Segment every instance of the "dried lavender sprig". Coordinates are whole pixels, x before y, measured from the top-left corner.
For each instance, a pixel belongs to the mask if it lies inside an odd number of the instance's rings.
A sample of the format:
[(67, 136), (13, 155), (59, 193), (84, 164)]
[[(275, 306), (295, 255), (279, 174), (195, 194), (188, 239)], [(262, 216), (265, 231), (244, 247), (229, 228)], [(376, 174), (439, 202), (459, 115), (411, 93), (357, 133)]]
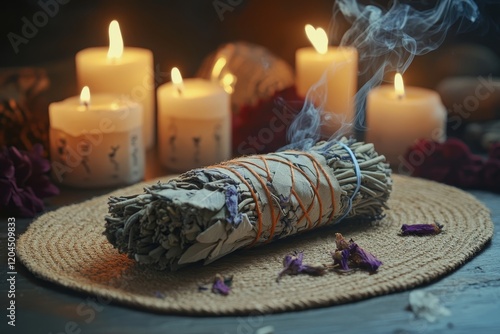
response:
[(225, 279), (222, 275), (218, 274), (217, 274), (214, 279), (211, 289), (213, 293), (224, 295), (229, 295), (231, 288), (230, 284), (231, 284), (233, 278), (232, 276), (227, 279)]
[(348, 243), (340, 233), (336, 233), (336, 250), (332, 254), (332, 258), (334, 262), (334, 265), (338, 265), (342, 270), (346, 271), (351, 269), (351, 267), (364, 269), (370, 272), (375, 272), (383, 263), (374, 256), (374, 255), (366, 251), (351, 239)]
[(406, 236), (407, 235), (416, 235), (420, 236), (429, 235), (440, 234), (443, 228), (443, 225), (436, 222), (437, 223), (427, 224), (415, 224), (411, 225), (403, 224), (401, 228), (401, 234)]
[(284, 257), (283, 264), (283, 270), (279, 273), (276, 281), (278, 282), (284, 275), (296, 275), (300, 273), (303, 273), (314, 276), (320, 276), (326, 274), (326, 267), (323, 265), (311, 265), (303, 263), (303, 252), (296, 252), (292, 254), (288, 254)]

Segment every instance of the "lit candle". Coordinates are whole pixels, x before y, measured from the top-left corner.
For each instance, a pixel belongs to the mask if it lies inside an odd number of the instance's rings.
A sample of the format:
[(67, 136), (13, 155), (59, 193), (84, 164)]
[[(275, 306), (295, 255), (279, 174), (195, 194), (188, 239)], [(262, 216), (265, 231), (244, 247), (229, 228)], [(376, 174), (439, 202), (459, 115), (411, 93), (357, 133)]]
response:
[(105, 94), (90, 94), (89, 87), (83, 87), (80, 97), (75, 96), (59, 102), (51, 103), (49, 107), (50, 129), (50, 147), (53, 177), (61, 184), (83, 188), (96, 188), (130, 184), (142, 180), (144, 176), (144, 148), (142, 142), (142, 114), (140, 105), (119, 95)]
[(146, 148), (154, 147), (155, 131), (155, 91), (153, 69), (153, 55), (150, 50), (132, 47), (124, 47), (120, 29), (117, 21), (112, 21), (109, 27), (109, 33), (110, 43), (109, 47), (96, 47), (84, 49), (76, 54), (76, 65), (78, 85), (80, 89), (86, 85), (92, 87), (92, 92), (103, 93), (112, 93), (123, 94), (142, 105), (143, 113), (143, 142)]
[(381, 154), (385, 155), (393, 167), (402, 162), (407, 149), (418, 139), (430, 139), (436, 141), (444, 141), (446, 134), (446, 111), (437, 92), (428, 89), (416, 87), (404, 87), (402, 76), (398, 73), (395, 77), (394, 85), (384, 85), (372, 89), (367, 96), (366, 117), (367, 127), (365, 140), (374, 144), (376, 150)]
[[(331, 135), (343, 125), (351, 125), (354, 119), (355, 109), (355, 102), (354, 97), (357, 90), (357, 75), (358, 57), (357, 50), (352, 47), (329, 47), (326, 32), (321, 28), (316, 29), (310, 25), (306, 25), (306, 33), (313, 46), (296, 50), (296, 81), (297, 93), (304, 98), (314, 84), (325, 84), (325, 89), (320, 88), (317, 94), (313, 94), (311, 98), (314, 104), (325, 111), (326, 119), (324, 134)], [(319, 82), (325, 74), (324, 82)]]
[(158, 89), (158, 114), (159, 154), (162, 164), (173, 171), (184, 171), (194, 168), (211, 165), (229, 159), (231, 155), (231, 129), (230, 98), (228, 93), (215, 83), (200, 78), (183, 80), (178, 69), (174, 68), (172, 72), (172, 82), (161, 85)]

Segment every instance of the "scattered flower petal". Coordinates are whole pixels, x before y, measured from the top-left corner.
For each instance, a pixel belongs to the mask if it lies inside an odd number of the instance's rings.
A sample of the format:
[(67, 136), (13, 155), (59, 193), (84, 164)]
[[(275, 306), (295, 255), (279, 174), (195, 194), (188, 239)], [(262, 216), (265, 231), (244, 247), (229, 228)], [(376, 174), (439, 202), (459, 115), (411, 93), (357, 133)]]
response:
[(318, 276), (322, 275), (326, 273), (325, 266), (323, 265), (311, 265), (303, 264), (303, 252), (296, 252), (293, 254), (289, 254), (284, 257), (283, 264), (284, 268), (278, 275), (277, 281), (279, 281), (283, 275), (287, 274), (290, 275), (296, 275), (300, 273), (305, 273), (314, 276)]
[(356, 267), (363, 268), (371, 272), (376, 272), (382, 263), (382, 262), (377, 259), (374, 255), (366, 251), (357, 245), (357, 244), (353, 242), (350, 244), (349, 255), (349, 260), (354, 263)]
[(340, 266), (341, 270), (347, 271), (350, 269), (348, 264), (350, 252), (349, 249), (345, 249), (341, 251), (337, 250), (331, 254), (334, 261), (334, 266)]
[(229, 278), (225, 278), (223, 277), (219, 274), (217, 274), (214, 279), (214, 281), (212, 287), (212, 292), (218, 294), (224, 295), (228, 295), (230, 293), (231, 289), (230, 284), (231, 286), (232, 280), (232, 276)]
[(416, 235), (420, 236), (429, 235), (439, 234), (442, 231), (443, 225), (442, 225), (438, 223), (435, 223), (431, 224), (417, 224), (411, 225), (403, 224), (401, 228), (401, 234), (406, 236), (407, 235)]
[(341, 233), (337, 233), (335, 234), (336, 240), (335, 239), (337, 250), (341, 250), (348, 249), (349, 247), (349, 243), (346, 241)]
[(154, 294), (156, 298), (163, 299), (167, 296), (166, 295), (159, 291), (155, 291), (155, 293)]
[(367, 270), (370, 272), (376, 272), (382, 263), (372, 254), (366, 251), (353, 241), (352, 238), (348, 243), (340, 233), (336, 233), (336, 241), (337, 249), (332, 254), (332, 258), (336, 267), (340, 267), (341, 270), (346, 271), (352, 268), (358, 268)]

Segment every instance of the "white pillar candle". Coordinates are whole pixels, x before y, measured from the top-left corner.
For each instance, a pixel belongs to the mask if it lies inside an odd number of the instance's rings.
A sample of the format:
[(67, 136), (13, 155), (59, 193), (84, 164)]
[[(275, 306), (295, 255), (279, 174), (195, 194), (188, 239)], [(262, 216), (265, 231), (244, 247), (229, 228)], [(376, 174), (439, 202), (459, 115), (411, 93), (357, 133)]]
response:
[(367, 130), (365, 140), (374, 144), (376, 150), (381, 154), (385, 155), (393, 167), (401, 162), (408, 148), (418, 139), (429, 139), (440, 142), (446, 139), (446, 111), (437, 92), (428, 89), (417, 87), (404, 87), (401, 76), (397, 74), (395, 80), (395, 86), (389, 85), (382, 85), (371, 90), (367, 96), (366, 113)]
[[(328, 47), (328, 39), (325, 31), (320, 28), (314, 29), (311, 25), (306, 25), (306, 32), (313, 46), (296, 50), (296, 85), (298, 96), (305, 97), (314, 84), (325, 84), (324, 89), (318, 87), (318, 94), (311, 95), (312, 101), (315, 106), (325, 111), (326, 121), (324, 131), (326, 135), (331, 135), (343, 125), (347, 127), (348, 133), (355, 117), (355, 96), (357, 88), (358, 54), (354, 47)], [(325, 81), (320, 83), (323, 77)]]
[(160, 162), (170, 170), (180, 172), (199, 167), (207, 166), (227, 160), (231, 157), (231, 127), (230, 98), (228, 93), (216, 83), (201, 79), (191, 79), (183, 80), (175, 67), (172, 71), (172, 82), (161, 85), (158, 89), (158, 143)]
[(113, 21), (110, 25), (110, 46), (88, 48), (76, 53), (76, 64), (78, 87), (89, 86), (95, 93), (112, 93), (123, 94), (142, 105), (143, 115), (143, 142), (146, 148), (154, 147), (155, 131), (155, 91), (153, 69), (153, 53), (147, 49), (132, 47), (123, 47), (123, 42), (117, 21)]
[(49, 107), (50, 131), (50, 147), (53, 176), (57, 182), (70, 186), (84, 188), (95, 188), (129, 184), (142, 180), (144, 176), (144, 148), (142, 142), (142, 114), (140, 105), (119, 95), (103, 94), (94, 94), (90, 97), (89, 88), (85, 86), (80, 97), (75, 96), (59, 102), (51, 103)]

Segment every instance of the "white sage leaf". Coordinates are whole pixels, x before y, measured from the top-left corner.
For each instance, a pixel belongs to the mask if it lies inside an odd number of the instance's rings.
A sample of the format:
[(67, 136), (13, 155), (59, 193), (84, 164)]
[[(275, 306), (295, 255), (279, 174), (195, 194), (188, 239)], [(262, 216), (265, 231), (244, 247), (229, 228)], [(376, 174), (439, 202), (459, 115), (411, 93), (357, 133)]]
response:
[(225, 224), (224, 224), (219, 220), (214, 224), (196, 237), (196, 240), (201, 243), (212, 243), (216, 242), (221, 239), (226, 239), (227, 237), (227, 233), (225, 228)]
[(211, 251), (215, 248), (217, 244), (216, 243), (210, 244), (195, 243), (189, 248), (187, 250), (180, 258), (177, 264), (181, 264), (192, 263), (206, 258)]

